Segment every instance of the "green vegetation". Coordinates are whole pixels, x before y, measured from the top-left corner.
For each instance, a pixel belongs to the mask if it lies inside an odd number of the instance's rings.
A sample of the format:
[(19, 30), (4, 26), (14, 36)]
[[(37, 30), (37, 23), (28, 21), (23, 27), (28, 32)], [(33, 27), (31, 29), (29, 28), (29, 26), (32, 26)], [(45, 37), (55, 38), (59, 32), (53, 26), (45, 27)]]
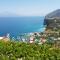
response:
[(60, 60), (60, 48), (57, 48), (55, 47), (51, 44), (46, 44), (46, 43), (42, 45), (35, 44), (25, 43), (14, 41), (16, 42), (11, 41), (7, 42), (0, 41), (0, 60)]

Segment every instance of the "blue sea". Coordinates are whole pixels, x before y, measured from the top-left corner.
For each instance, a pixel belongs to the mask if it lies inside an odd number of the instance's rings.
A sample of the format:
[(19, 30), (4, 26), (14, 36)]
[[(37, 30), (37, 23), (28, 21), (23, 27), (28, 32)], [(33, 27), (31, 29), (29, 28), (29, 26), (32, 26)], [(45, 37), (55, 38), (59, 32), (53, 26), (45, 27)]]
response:
[(44, 24), (44, 17), (38, 17), (34, 16), (36, 17), (0, 17), (0, 36), (3, 36), (7, 34), (8, 33), (12, 36), (16, 36), (20, 34), (25, 33), (35, 32), (39, 32), (44, 31), (43, 27), (44, 28), (43, 22)]

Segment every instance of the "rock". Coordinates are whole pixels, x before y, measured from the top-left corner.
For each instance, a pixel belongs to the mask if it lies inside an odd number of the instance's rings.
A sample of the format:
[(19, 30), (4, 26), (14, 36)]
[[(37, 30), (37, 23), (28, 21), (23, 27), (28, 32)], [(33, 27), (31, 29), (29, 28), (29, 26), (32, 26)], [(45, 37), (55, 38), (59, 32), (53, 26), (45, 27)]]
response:
[(56, 28), (60, 29), (60, 9), (56, 10), (46, 15), (44, 21), (44, 25), (48, 26), (47, 27), (47, 28), (56, 29)]

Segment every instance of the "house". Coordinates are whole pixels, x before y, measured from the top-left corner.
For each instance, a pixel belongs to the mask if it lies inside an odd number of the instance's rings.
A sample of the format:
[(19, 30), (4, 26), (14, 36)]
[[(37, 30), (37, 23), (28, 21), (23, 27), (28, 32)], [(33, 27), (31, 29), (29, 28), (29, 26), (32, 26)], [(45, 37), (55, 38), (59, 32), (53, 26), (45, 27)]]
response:
[(6, 41), (4, 42), (10, 41), (10, 38), (8, 33), (6, 36), (1, 36), (0, 39), (2, 41)]
[(29, 40), (30, 43), (34, 43), (34, 37), (32, 35)]
[(0, 37), (0, 40), (4, 39), (4, 37)]
[(42, 42), (42, 44), (46, 42), (46, 40), (43, 36), (41, 39), (40, 37), (40, 41)]

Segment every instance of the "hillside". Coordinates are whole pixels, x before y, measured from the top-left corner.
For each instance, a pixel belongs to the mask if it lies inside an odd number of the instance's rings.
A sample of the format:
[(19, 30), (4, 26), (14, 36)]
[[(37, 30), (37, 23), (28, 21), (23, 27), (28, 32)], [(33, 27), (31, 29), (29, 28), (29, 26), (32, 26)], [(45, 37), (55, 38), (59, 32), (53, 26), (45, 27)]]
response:
[(57, 28), (59, 28), (60, 30), (60, 9), (58, 9), (46, 15), (44, 21), (44, 25), (45, 25), (49, 28), (54, 28), (52, 29)]
[(60, 18), (60, 9), (58, 9), (46, 15), (45, 19), (46, 17), (46, 19), (51, 18)]

